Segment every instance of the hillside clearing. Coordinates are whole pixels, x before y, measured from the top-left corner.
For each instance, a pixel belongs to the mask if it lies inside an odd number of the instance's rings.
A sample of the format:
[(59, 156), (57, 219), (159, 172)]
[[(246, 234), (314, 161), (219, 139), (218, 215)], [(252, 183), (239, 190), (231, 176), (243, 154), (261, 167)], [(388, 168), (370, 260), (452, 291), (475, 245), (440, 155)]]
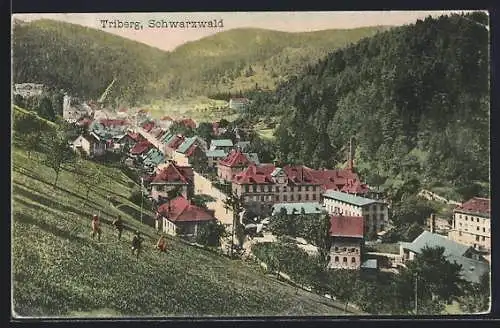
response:
[[(296, 293), (295, 289), (264, 274), (255, 264), (229, 260), (212, 252), (188, 246), (174, 238), (168, 238), (168, 254), (160, 254), (151, 249), (156, 238), (153, 228), (140, 224), (138, 220), (112, 207), (105, 198), (110, 194), (130, 207), (138, 207), (127, 200), (133, 185), (121, 172), (114, 168), (102, 167), (106, 174), (115, 178), (105, 184), (110, 191), (99, 190), (90, 196), (90, 203), (85, 206), (72, 172), (65, 170), (61, 173), (57, 188), (52, 187), (53, 173), (38, 160), (42, 154), (34, 154), (28, 160), (26, 152), (13, 146), (13, 170), (12, 267), (14, 310), (18, 316), (52, 317), (57, 316), (81, 317), (90, 316), (197, 316), (218, 315), (222, 316), (297, 315), (343, 315), (343, 305), (304, 291)], [(121, 214), (127, 227), (141, 230), (146, 237), (143, 253), (137, 261), (130, 251), (131, 232), (126, 231), (119, 242), (108, 224), (103, 224), (103, 236), (100, 242), (90, 239), (90, 216), (99, 211), (106, 223), (117, 214)], [(86, 162), (87, 168), (98, 164)]]

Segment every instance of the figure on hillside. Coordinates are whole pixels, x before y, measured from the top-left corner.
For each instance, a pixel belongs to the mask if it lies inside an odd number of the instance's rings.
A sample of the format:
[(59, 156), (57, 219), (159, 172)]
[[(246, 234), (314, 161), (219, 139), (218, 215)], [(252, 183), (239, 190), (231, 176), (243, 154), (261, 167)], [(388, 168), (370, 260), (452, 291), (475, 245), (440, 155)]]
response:
[(118, 240), (122, 239), (121, 238), (122, 233), (124, 226), (123, 228), (123, 223), (119, 214), (117, 218), (113, 222), (113, 226), (114, 226), (118, 233)]
[(91, 224), (92, 231), (91, 232), (92, 239), (94, 239), (97, 234), (97, 236), (100, 242), (101, 232), (99, 217), (97, 215), (93, 215), (92, 221)]
[(132, 240), (132, 254), (134, 254), (135, 253), (137, 258), (139, 257), (140, 249), (141, 251), (141, 246), (143, 239), (140, 235), (140, 232), (138, 231), (137, 230)]
[(155, 248), (159, 250), (161, 252), (166, 252), (166, 240), (164, 236), (162, 235), (159, 239), (157, 243)]

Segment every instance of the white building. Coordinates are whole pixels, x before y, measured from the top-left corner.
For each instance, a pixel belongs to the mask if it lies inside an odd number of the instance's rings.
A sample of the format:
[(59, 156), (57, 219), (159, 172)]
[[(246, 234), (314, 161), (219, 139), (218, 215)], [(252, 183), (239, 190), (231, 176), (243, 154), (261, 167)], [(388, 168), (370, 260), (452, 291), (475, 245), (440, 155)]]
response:
[(75, 100), (71, 97), (66, 94), (63, 99), (63, 119), (70, 123), (75, 123), (81, 118), (87, 115), (92, 115), (92, 108), (85, 103), (81, 104), (74, 104)]
[(388, 207), (386, 203), (380, 200), (374, 200), (338, 191), (328, 190), (323, 195), (323, 205), (328, 213), (346, 216), (360, 216), (364, 218), (364, 233), (366, 234), (375, 232), (376, 233), (383, 231), (388, 228), (389, 224)]
[(491, 236), (490, 203), (490, 199), (484, 198), (474, 197), (456, 208), (454, 211), (452, 230), (449, 232), (448, 237), (456, 242), (469, 246), (481, 251), (490, 252), (491, 250)]
[(83, 152), (91, 157), (100, 156), (104, 155), (106, 151), (106, 145), (105, 141), (100, 139), (95, 133), (92, 132), (86, 136), (81, 135), (71, 143), (71, 147), (74, 151)]

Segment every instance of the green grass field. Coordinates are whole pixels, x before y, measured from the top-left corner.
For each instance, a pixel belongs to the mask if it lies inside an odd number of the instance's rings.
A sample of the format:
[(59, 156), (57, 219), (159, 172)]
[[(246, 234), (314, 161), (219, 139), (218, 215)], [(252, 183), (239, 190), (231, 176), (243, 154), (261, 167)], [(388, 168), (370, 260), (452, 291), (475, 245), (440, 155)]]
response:
[(186, 117), (194, 119), (197, 122), (210, 122), (217, 121), (223, 118), (229, 121), (236, 119), (238, 113), (231, 109), (227, 108), (229, 102), (220, 100), (215, 100), (204, 97), (194, 97), (192, 98), (164, 99), (154, 101), (148, 104), (143, 105), (142, 107), (148, 109), (152, 116), (158, 119), (166, 115), (170, 116), (175, 119)]
[[(127, 198), (134, 184), (117, 169), (106, 167), (102, 169), (112, 178), (104, 184), (109, 191), (101, 190), (91, 194), (89, 203), (85, 205), (84, 190), (79, 191), (73, 173), (67, 170), (61, 172), (57, 187), (53, 187), (54, 173), (39, 160), (43, 156), (34, 152), (29, 160), (25, 151), (15, 146), (12, 149), (12, 195), (13, 200), (12, 233), (12, 250), (13, 308), (16, 315), (44, 317), (63, 316), (75, 317), (180, 316), (343, 315), (343, 305), (304, 291), (296, 293), (295, 289), (263, 273), (257, 264), (228, 259), (212, 252), (187, 245), (174, 238), (168, 238), (168, 254), (160, 254), (152, 249), (157, 237), (153, 228), (140, 223), (138, 218), (118, 210), (108, 203), (106, 196), (111, 195), (129, 207), (140, 209)], [(138, 261), (130, 252), (131, 231), (126, 231), (118, 242), (110, 225), (103, 224), (103, 235), (100, 242), (90, 238), (90, 216), (99, 211), (104, 220), (111, 220), (115, 214), (121, 214), (128, 228), (141, 230), (146, 239), (143, 252)], [(97, 164), (86, 161), (87, 168)]]

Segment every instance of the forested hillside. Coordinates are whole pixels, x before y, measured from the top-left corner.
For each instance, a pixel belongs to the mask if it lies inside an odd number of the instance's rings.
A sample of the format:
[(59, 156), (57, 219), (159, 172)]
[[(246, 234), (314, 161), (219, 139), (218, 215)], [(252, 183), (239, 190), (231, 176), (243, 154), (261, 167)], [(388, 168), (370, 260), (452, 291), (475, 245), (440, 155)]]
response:
[(374, 35), (388, 27), (368, 27), (346, 30), (326, 30), (313, 32), (291, 33), (253, 28), (245, 28), (228, 30), (206, 38), (184, 44), (173, 51), (169, 60), (169, 71), (157, 86), (158, 93), (167, 92), (167, 96), (180, 95), (208, 95), (221, 92), (230, 92), (234, 93), (257, 88), (274, 89), (277, 83), (284, 81), (291, 76), (299, 73), (307, 64), (315, 62), (333, 50), (356, 42), (362, 38)]
[(67, 90), (70, 94), (97, 100), (114, 78), (117, 80), (108, 98), (132, 103), (142, 100), (150, 83), (158, 79), (166, 64), (167, 53), (158, 49), (133, 41), (104, 32), (78, 25), (50, 20), (39, 20), (28, 23), (14, 24), (13, 33), (13, 79), (15, 83), (32, 82), (43, 83), (49, 87)]
[(415, 179), (425, 185), (442, 182), (457, 188), (464, 188), (476, 181), (489, 182), (489, 66), (488, 31), (483, 24), (486, 14), (474, 14), (466, 17), (455, 15), (449, 17), (431, 18), (375, 35), (347, 48), (335, 51), (315, 65), (309, 66), (304, 74), (280, 85), (276, 93), (264, 92), (251, 95), (254, 100), (247, 117), (282, 115), (281, 124), (275, 132), (281, 157), (289, 162), (301, 162), (316, 167), (331, 167), (345, 162), (346, 156), (342, 150), (352, 137), (356, 138), (356, 166), (373, 185), (388, 178), (395, 183)]
[(233, 29), (183, 45), (172, 52), (167, 52), (105, 32), (73, 24), (50, 20), (40, 20), (27, 23), (15, 22), (13, 30), (13, 78), (15, 83), (32, 82), (42, 83), (53, 88), (64, 89), (74, 95), (95, 99), (99, 97), (115, 77), (116, 81), (108, 99), (134, 104), (154, 100), (187, 96), (207, 96), (217, 93), (237, 92), (258, 88), (274, 88), (276, 84), (299, 72), (307, 63), (311, 63), (326, 55), (329, 51), (357, 41), (364, 37), (373, 35), (387, 27), (372, 27), (347, 30), (330, 30), (305, 33), (290, 33), (258, 29)]

